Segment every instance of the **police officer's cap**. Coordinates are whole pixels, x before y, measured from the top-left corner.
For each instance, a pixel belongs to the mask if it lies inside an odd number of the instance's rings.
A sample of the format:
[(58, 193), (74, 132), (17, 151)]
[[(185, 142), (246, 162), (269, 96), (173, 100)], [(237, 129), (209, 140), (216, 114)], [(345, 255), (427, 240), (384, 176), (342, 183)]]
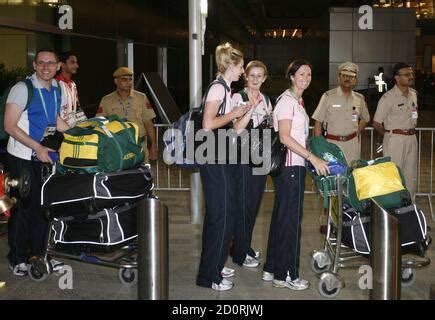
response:
[(340, 64), (338, 70), (339, 70), (339, 74), (342, 74), (352, 76), (357, 76), (357, 74), (359, 70), (358, 66), (354, 63), (350, 62), (343, 62), (345, 63)]
[(132, 76), (133, 74), (133, 72), (127, 67), (119, 67), (114, 71), (113, 76), (115, 78), (123, 76)]

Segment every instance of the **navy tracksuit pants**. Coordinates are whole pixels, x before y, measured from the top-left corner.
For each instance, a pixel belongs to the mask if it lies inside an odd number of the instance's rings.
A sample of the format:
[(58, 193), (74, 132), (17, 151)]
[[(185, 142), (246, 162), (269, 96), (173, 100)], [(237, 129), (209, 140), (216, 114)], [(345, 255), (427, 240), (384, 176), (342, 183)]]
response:
[(255, 252), (251, 247), (252, 235), (256, 219), (261, 203), (263, 195), (267, 176), (265, 175), (252, 175), (253, 170), (249, 165), (243, 164), (238, 165), (240, 172), (240, 177), (237, 188), (239, 193), (238, 204), (235, 221), (232, 250), (231, 251), (233, 262), (242, 266), (247, 254), (254, 258)]
[(48, 221), (40, 204), (40, 196), (42, 184), (41, 179), (41, 169), (42, 165), (40, 162), (21, 159), (8, 154), (8, 166), (11, 177), (18, 177), (25, 167), (30, 175), (30, 194), (25, 200), (17, 196), (18, 202), (11, 210), (11, 216), (8, 223), (8, 240), (10, 248), (8, 259), (10, 264), (14, 265), (22, 263), (27, 263), (27, 258), (36, 255), (44, 255), (46, 234), (47, 234)]
[(237, 208), (236, 204), (237, 198), (237, 181), (240, 179), (238, 165), (222, 164), (205, 164), (200, 167), (200, 173), (204, 191), (206, 211), (204, 219), (202, 239), (202, 249), (200, 263), (197, 278), (197, 285), (210, 288), (213, 283), (219, 284), (222, 280), (221, 272), (228, 257), (232, 237), (234, 228), (234, 224)]
[(288, 271), (292, 280), (299, 278), (299, 260), (300, 252), (301, 222), (303, 214), (303, 205), (305, 181), (306, 172), (305, 167), (299, 166), (283, 167), (281, 174), (273, 178), (275, 189), (275, 198), (270, 228), (268, 241), (266, 262), (263, 270), (274, 274), (274, 278), (278, 280), (286, 280)]

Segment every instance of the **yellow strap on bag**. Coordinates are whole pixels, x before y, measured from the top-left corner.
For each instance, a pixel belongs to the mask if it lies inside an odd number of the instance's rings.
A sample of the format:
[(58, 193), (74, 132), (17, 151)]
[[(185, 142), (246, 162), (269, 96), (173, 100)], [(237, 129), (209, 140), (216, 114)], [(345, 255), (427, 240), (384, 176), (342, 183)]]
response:
[(385, 195), (405, 189), (402, 183), (399, 171), (395, 163), (391, 162), (387, 162), (355, 169), (352, 172), (355, 182), (356, 193), (359, 200), (367, 199), (373, 197)]

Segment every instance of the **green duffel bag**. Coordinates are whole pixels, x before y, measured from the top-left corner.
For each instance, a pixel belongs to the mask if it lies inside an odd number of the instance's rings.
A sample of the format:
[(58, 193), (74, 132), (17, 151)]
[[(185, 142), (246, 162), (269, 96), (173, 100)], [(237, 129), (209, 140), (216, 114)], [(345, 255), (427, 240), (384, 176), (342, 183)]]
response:
[(409, 192), (406, 188), (403, 175), (399, 167), (391, 161), (390, 157), (383, 157), (377, 159), (368, 161), (360, 160), (357, 161), (357, 167), (348, 176), (347, 196), (345, 198), (345, 202), (349, 204), (351, 207), (360, 212), (366, 212), (370, 209), (371, 203), (371, 198), (375, 199), (384, 209), (398, 208), (411, 204), (411, 198)]
[(64, 139), (59, 150), (59, 160), (61, 167), (59, 170), (78, 171), (85, 171), (90, 173), (99, 172), (114, 172), (134, 168), (140, 165), (144, 161), (144, 156), (141, 139), (138, 132), (138, 127), (135, 123), (123, 120), (115, 115), (106, 118), (102, 117), (93, 118), (79, 124), (75, 127), (68, 130), (64, 133)]
[(323, 136), (316, 136), (318, 137), (313, 137), (309, 140), (308, 145), (309, 150), (316, 156), (328, 162), (328, 164), (331, 174), (327, 176), (318, 176), (315, 172), (314, 168), (309, 161), (306, 161), (306, 167), (308, 172), (313, 178), (315, 184), (320, 193), (324, 196), (324, 207), (327, 208), (328, 204), (327, 198), (330, 196), (336, 196), (338, 187), (337, 182), (337, 174), (339, 173), (342, 175), (347, 176), (349, 171), (348, 164), (345, 155), (339, 146), (333, 143), (328, 142)]

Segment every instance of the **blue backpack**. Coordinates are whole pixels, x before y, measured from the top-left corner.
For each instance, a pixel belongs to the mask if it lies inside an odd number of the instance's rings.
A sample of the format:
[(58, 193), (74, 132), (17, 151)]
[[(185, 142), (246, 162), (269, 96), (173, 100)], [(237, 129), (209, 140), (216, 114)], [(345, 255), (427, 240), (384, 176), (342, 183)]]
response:
[[(225, 90), (225, 96), (218, 110), (218, 116), (225, 114), (226, 97), (228, 86), (222, 78), (218, 78), (211, 83), (207, 88), (204, 94), (201, 105), (183, 114), (164, 134), (163, 139), (165, 146), (163, 154), (164, 162), (170, 165), (175, 163), (178, 167), (192, 169), (198, 168), (198, 164), (196, 163), (194, 158), (195, 148), (195, 142), (187, 143), (189, 136), (194, 138), (195, 133), (202, 128), (203, 110), (208, 93), (212, 85), (218, 83), (224, 86)], [(192, 146), (189, 150), (187, 149), (189, 145)]]

